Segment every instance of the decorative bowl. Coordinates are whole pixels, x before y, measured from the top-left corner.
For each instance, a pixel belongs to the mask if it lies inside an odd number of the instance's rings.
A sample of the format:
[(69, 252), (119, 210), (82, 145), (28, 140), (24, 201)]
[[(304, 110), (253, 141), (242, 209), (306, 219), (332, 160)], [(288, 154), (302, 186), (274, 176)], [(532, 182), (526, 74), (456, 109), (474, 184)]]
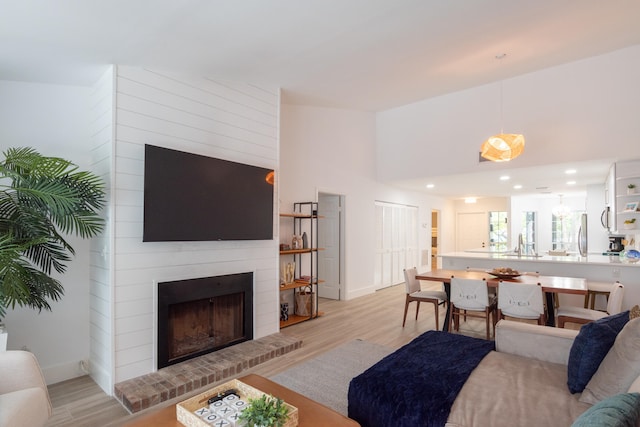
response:
[(501, 279), (511, 279), (519, 277), (521, 274), (517, 271), (513, 270), (512, 272), (505, 272), (494, 269), (492, 270), (486, 270), (487, 273), (492, 275)]

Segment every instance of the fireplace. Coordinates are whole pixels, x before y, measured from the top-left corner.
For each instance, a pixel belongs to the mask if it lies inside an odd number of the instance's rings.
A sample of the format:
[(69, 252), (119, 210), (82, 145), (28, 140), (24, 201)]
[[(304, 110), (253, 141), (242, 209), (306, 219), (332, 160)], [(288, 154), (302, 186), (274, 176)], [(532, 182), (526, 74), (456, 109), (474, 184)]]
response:
[(157, 365), (158, 369), (218, 350), (241, 342), (253, 339), (253, 273), (239, 273), (235, 274), (158, 283), (158, 310)]

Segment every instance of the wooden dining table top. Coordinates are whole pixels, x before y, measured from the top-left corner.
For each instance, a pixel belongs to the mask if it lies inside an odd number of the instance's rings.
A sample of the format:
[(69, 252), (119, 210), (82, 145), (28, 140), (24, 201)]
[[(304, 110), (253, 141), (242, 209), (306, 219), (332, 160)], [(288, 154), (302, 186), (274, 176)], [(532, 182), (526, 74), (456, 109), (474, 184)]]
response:
[(575, 294), (587, 295), (587, 283), (585, 278), (577, 278), (573, 277), (533, 275), (524, 274), (515, 278), (501, 279), (487, 272), (481, 271), (435, 269), (422, 273), (418, 273), (415, 277), (419, 280), (437, 281), (449, 283), (451, 278), (455, 277), (471, 279), (483, 279), (487, 281), (487, 285), (496, 288), (501, 280), (512, 282), (540, 284), (544, 292)]

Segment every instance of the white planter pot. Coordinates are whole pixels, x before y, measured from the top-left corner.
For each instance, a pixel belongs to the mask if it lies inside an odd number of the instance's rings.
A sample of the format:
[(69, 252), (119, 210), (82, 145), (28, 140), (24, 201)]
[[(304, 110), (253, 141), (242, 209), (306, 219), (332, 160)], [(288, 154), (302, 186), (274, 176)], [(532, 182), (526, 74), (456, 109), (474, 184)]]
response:
[(7, 347), (8, 335), (7, 331), (3, 329), (1, 330), (0, 331), (0, 351), (6, 351)]

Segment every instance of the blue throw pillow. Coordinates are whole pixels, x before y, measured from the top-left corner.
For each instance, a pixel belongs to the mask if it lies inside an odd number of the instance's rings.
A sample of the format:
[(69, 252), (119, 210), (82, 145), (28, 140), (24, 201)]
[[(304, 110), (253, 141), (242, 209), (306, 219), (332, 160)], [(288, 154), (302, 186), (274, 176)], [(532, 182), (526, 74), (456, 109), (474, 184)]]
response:
[(591, 378), (597, 370), (600, 364), (612, 346), (618, 334), (629, 320), (629, 310), (615, 315), (608, 316), (593, 322), (583, 325), (575, 339), (570, 352), (568, 363), (568, 379), (567, 384), (571, 393), (575, 393), (582, 392)]
[(580, 415), (570, 427), (600, 427), (604, 426), (611, 427), (635, 427), (640, 425), (640, 393), (624, 393), (610, 397), (599, 402)]

